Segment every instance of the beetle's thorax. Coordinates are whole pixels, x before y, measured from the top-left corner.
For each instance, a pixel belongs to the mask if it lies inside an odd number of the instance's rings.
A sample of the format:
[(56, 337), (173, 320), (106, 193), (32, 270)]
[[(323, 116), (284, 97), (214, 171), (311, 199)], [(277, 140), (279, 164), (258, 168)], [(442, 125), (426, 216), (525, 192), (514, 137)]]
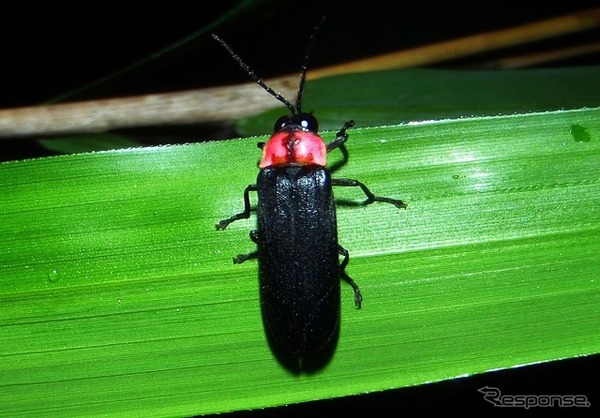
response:
[(273, 166), (300, 165), (306, 165), (310, 164), (322, 166), (326, 166), (326, 158), (327, 150), (326, 145), (320, 136), (314, 132), (305, 128), (300, 125), (292, 124), (284, 127), (273, 134), (269, 140), (263, 147), (263, 152), (259, 167), (262, 168)]

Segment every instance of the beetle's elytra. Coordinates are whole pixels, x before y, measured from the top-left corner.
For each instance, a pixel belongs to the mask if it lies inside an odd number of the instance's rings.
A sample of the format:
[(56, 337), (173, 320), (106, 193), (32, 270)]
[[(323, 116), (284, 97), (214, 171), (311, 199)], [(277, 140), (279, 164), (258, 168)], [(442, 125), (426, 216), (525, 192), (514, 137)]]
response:
[(328, 363), (334, 353), (339, 334), (340, 314), (340, 278), (350, 284), (354, 291), (354, 300), (357, 308), (361, 308), (362, 296), (358, 287), (345, 271), (349, 258), (348, 251), (338, 244), (335, 203), (332, 186), (360, 187), (367, 197), (363, 204), (370, 204), (377, 201), (390, 203), (399, 208), (406, 208), (406, 204), (400, 200), (376, 196), (361, 182), (351, 179), (332, 179), (326, 167), (326, 154), (339, 147), (343, 152), (345, 164), (348, 156), (344, 145), (348, 138), (347, 130), (355, 124), (351, 121), (346, 123), (328, 146), (317, 133), (318, 124), (313, 114), (301, 112), (301, 99), (306, 70), (307, 52), (301, 74), (296, 107), (261, 81), (224, 41), (213, 35), (251, 76), (267, 91), (287, 106), (292, 114), (279, 118), (275, 125), (273, 134), (266, 144), (258, 144), (263, 149), (257, 181), (244, 190), (244, 211), (219, 222), (215, 227), (219, 230), (225, 229), (232, 221), (251, 217), (250, 192), (257, 192), (257, 230), (251, 232), (250, 236), (257, 246), (257, 251), (234, 257), (234, 263), (240, 263), (253, 258), (258, 258), (260, 299), (264, 329), (272, 351), (284, 366), (295, 373), (316, 371)]

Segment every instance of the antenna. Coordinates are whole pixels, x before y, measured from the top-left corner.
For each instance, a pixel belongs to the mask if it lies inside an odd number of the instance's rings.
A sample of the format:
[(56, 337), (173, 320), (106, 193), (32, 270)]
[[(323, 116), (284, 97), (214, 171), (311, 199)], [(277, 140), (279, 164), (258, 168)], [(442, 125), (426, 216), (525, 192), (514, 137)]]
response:
[(234, 51), (228, 44), (215, 34), (212, 34), (212, 37), (221, 44), (246, 72), (251, 78), (270, 94), (278, 100), (287, 106), (293, 114), (297, 113), (296, 108), (279, 93), (264, 83), (264, 81), (259, 77), (256, 74)]
[(301, 69), (301, 73), (298, 90), (296, 104), (297, 113), (301, 113), (301, 104), (302, 98), (305, 82), (305, 78), (308, 66), (310, 55), (312, 51), (313, 46), (315, 42), (316, 36), (320, 28), (325, 20), (325, 16), (323, 16), (314, 28), (312, 33), (309, 39), (309, 42), (306, 50)]
[(229, 53), (232, 57), (252, 79), (270, 94), (285, 105), (291, 112), (293, 114), (301, 113), (301, 104), (309, 58), (318, 32), (325, 19), (324, 15), (315, 27), (310, 37), (306, 52), (304, 56), (303, 63), (301, 67), (301, 71), (296, 103), (295, 107), (279, 93), (267, 85), (237, 54), (225, 41), (215, 34), (211, 36), (222, 45)]

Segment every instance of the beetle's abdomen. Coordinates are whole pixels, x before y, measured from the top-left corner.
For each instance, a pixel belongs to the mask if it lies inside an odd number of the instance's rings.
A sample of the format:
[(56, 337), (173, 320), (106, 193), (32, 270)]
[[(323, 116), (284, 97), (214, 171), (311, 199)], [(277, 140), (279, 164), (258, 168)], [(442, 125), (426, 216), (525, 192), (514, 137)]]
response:
[(339, 329), (340, 301), (339, 264), (335, 208), (329, 173), (323, 167), (310, 165), (306, 166), (271, 167), (261, 170), (257, 180), (258, 198), (258, 255), (261, 304), (265, 329), (270, 342), (275, 351), (279, 350), (300, 356), (321, 351), (336, 343)]

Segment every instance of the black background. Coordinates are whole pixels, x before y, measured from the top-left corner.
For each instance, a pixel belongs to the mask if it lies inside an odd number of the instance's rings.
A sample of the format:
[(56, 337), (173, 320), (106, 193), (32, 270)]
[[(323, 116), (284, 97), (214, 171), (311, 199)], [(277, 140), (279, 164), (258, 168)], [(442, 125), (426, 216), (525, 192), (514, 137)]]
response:
[[(133, 1), (116, 4), (97, 1), (73, 2), (49, 1), (44, 2), (23, 1), (3, 4), (0, 31), (0, 109), (46, 102), (139, 60), (202, 28), (238, 2), (233, 1), (207, 2), (151, 2)], [(214, 30), (227, 40), (248, 63), (265, 78), (297, 71), (313, 26), (326, 13), (327, 21), (320, 31), (311, 61), (313, 68), (353, 59), (516, 25), (596, 6), (598, 1), (545, 2), (468, 0), (448, 2), (355, 1), (271, 1), (239, 18)], [(347, 414), (397, 416), (426, 411), (491, 411), (495, 408), (484, 401), (477, 389), (486, 385), (498, 387), (504, 394), (586, 394), (594, 407), (597, 400), (598, 355), (502, 371), (416, 387), (258, 411), (235, 413), (236, 416), (285, 416)], [(70, 100), (78, 100), (179, 90), (247, 81), (247, 77), (223, 50), (209, 36), (200, 38), (122, 77), (73, 96)], [(488, 61), (499, 57), (564, 46), (599, 38), (597, 30), (440, 64), (444, 68), (480, 68)], [(18, 158), (47, 154), (35, 141), (1, 140), (3, 159)], [(596, 54), (550, 64), (556, 66), (599, 64), (600, 56)]]
[[(164, 3), (136, 1), (115, 4), (92, 0), (83, 2), (45, 1), (25, 1), (3, 4), (0, 31), (0, 109), (39, 104), (51, 101), (144, 59), (203, 28), (240, 2), (229, 0), (210, 3), (175, 1)], [(433, 2), (371, 1), (262, 0), (259, 5), (211, 30), (223, 37), (264, 78), (297, 72), (304, 55), (308, 38), (322, 15), (328, 18), (320, 30), (309, 67), (316, 68), (350, 60), (518, 25), (596, 6), (597, 0), (576, 0), (541, 4), (516, 0)], [(82, 91), (63, 100), (70, 101), (125, 96), (190, 89), (249, 81), (248, 77), (210, 36), (199, 36), (190, 42), (121, 76)], [(144, 144), (160, 144), (235, 137), (230, 126), (197, 125), (144, 128), (122, 132)], [(443, 68), (484, 68), (495, 59), (535, 51), (558, 48), (599, 39), (600, 29), (436, 64)], [(36, 138), (1, 139), (0, 161), (53, 154), (37, 144)], [(600, 63), (600, 53), (553, 63), (557, 66), (596, 64)]]
[[(323, 14), (328, 17), (320, 32), (311, 59), (311, 67), (317, 68), (325, 65), (517, 25), (591, 7), (598, 1), (546, 2), (542, 8), (529, 2), (511, 0), (482, 2), (474, 0), (447, 2), (356, 1), (279, 1), (262, 1), (262, 6), (214, 30), (231, 44), (242, 57), (264, 78), (298, 71), (310, 33)], [(0, 49), (2, 60), (0, 67), (0, 108), (34, 104), (50, 100), (146, 57), (206, 26), (236, 3), (230, 0), (215, 2), (209, 9), (205, 3), (172, 1), (167, 4), (136, 1), (125, 2), (119, 7), (99, 1), (73, 2), (16, 2), (2, 6), (3, 23), (0, 27)], [(212, 38), (204, 36), (118, 79), (76, 96), (71, 100), (178, 90), (228, 83), (248, 81), (247, 77)], [(597, 30), (514, 49), (438, 65), (446, 67), (474, 67), (494, 57), (573, 44), (579, 40), (599, 39)], [(572, 65), (598, 63), (600, 56), (595, 55), (552, 65)]]

